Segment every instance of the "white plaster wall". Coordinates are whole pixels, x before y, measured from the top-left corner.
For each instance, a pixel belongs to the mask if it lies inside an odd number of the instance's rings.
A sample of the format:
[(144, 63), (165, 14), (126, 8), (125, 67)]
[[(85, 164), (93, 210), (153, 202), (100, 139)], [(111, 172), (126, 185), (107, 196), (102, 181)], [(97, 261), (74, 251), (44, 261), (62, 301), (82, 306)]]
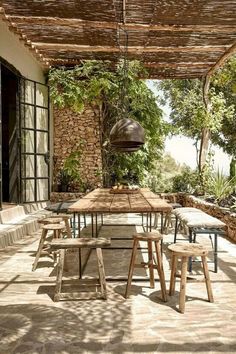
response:
[(40, 65), (31, 53), (18, 38), (14, 33), (10, 32), (8, 28), (6, 23), (0, 19), (0, 56), (4, 59), (10, 64), (14, 66), (22, 75), (29, 79), (37, 81), (43, 83), (45, 83), (44, 73)]

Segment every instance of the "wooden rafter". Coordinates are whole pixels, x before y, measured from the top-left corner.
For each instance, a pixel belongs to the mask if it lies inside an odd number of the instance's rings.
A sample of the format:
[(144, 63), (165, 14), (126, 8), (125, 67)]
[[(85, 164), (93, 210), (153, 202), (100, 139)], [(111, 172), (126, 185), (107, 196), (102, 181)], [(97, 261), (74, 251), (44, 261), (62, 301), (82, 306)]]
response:
[(209, 75), (226, 56), (236, 41), (236, 15), (235, 10), (236, 0), (225, 1), (215, 0), (198, 1), (184, 0), (184, 7), (181, 0), (170, 2), (163, 0), (158, 1), (154, 0), (106, 0), (99, 2), (92, 0), (64, 0), (25, 1), (4, 0), (4, 20), (8, 22), (9, 29), (15, 33), (19, 38), (42, 62), (54, 65), (74, 65), (79, 63), (83, 60), (109, 60), (113, 66), (117, 63), (122, 46), (118, 46), (117, 32), (118, 28), (127, 30), (129, 36), (128, 57), (131, 60), (137, 59), (142, 61), (150, 73), (150, 77), (190, 77), (199, 77)]
[[(180, 46), (176, 47), (172, 46), (166, 47), (151, 46), (147, 47), (141, 46), (128, 46), (128, 53), (149, 52), (153, 53), (158, 52), (199, 52), (203, 51), (210, 52), (210, 51), (215, 52), (223, 52), (230, 46), (226, 45), (222, 45), (220, 46), (216, 45), (210, 46), (212, 45), (207, 45), (203, 46)], [(112, 46), (95, 46), (83, 45), (71, 44), (51, 43), (35, 42), (31, 43), (40, 49), (56, 50), (61, 51), (65, 50), (77, 52), (120, 52), (120, 48)]]
[[(117, 29), (117, 22), (97, 21), (91, 21), (71, 18), (43, 17), (36, 16), (32, 17), (26, 16), (7, 16), (11, 21), (12, 23), (29, 25), (32, 24), (46, 25), (63, 26), (68, 26), (77, 28), (81, 28), (85, 27), (90, 28), (113, 29)], [(236, 33), (236, 25), (186, 25), (184, 24), (180, 25), (176, 25), (152, 24), (148, 25), (139, 23), (126, 23), (124, 27), (128, 30), (147, 31), (159, 31), (182, 32), (189, 32), (222, 33)], [(123, 22), (118, 24), (122, 27), (124, 26)]]

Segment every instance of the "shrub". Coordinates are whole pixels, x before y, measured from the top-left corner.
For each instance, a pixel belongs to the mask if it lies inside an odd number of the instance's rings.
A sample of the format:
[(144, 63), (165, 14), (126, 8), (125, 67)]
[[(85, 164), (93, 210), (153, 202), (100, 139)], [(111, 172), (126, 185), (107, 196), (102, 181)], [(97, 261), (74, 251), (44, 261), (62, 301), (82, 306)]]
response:
[(225, 198), (226, 198), (231, 194), (232, 194), (235, 188), (236, 178), (234, 177), (230, 179), (226, 176), (224, 175), (222, 171), (220, 173), (219, 168), (216, 173), (212, 176), (209, 182), (208, 193), (214, 196), (217, 202), (219, 202)]
[(195, 171), (191, 170), (191, 168), (187, 167), (185, 167), (182, 172), (182, 173), (177, 175), (173, 177), (172, 181), (173, 185), (172, 183), (173, 192), (179, 192), (194, 193), (198, 192), (199, 180), (199, 174)]

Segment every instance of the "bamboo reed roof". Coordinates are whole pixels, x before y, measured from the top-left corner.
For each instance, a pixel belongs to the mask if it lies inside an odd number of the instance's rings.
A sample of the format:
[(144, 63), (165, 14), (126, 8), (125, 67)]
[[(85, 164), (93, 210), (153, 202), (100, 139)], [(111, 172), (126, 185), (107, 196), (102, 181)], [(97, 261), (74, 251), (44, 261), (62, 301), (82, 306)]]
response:
[(1, 17), (7, 21), (10, 29), (15, 32), (44, 64), (53, 66), (64, 65), (72, 66), (86, 59), (107, 60), (115, 62), (120, 58), (122, 42), (122, 35), (118, 41), (118, 23), (128, 31), (128, 59), (137, 59), (143, 62), (148, 69), (150, 78), (192, 78), (205, 76), (231, 54), (236, 51), (236, 0), (105, 0), (101, 1), (93, 0), (2, 0)]

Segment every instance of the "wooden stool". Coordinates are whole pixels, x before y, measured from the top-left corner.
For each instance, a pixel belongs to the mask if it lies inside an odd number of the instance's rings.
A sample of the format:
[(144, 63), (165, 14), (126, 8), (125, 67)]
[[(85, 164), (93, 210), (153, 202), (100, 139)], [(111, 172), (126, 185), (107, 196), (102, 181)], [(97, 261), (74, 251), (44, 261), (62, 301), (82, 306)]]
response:
[[(161, 288), (162, 296), (163, 301), (167, 301), (165, 278), (163, 268), (161, 252), (160, 242), (164, 237), (158, 232), (145, 232), (143, 233), (134, 234), (133, 238), (134, 240), (132, 254), (130, 264), (127, 284), (126, 288), (125, 297), (126, 299), (128, 297), (131, 284), (132, 280), (133, 272), (135, 267), (140, 268), (149, 268), (150, 278), (150, 288), (154, 288), (155, 284), (154, 277), (154, 269), (157, 269), (159, 275)], [(143, 262), (140, 264), (135, 264), (136, 257), (138, 245), (138, 241), (146, 241), (148, 248), (148, 262)], [(152, 248), (152, 241), (154, 244), (156, 253), (157, 261), (156, 265), (153, 262), (154, 258), (154, 254)]]
[(72, 238), (72, 234), (69, 222), (72, 216), (73, 215), (67, 214), (61, 214), (52, 216), (51, 217), (47, 219), (53, 220), (55, 220), (53, 219), (58, 220), (59, 218), (63, 220), (60, 221), (63, 221), (65, 224), (66, 231), (68, 238)]
[(42, 227), (42, 232), (40, 240), (36, 254), (36, 256), (32, 267), (32, 271), (35, 271), (36, 268), (38, 263), (39, 258), (43, 249), (43, 246), (46, 239), (46, 237), (49, 231), (53, 231), (53, 237), (56, 238), (60, 238), (62, 233), (62, 231), (64, 228), (64, 226), (60, 224), (56, 223), (54, 224), (47, 224)]
[(45, 225), (48, 224), (55, 224), (59, 223), (64, 222), (67, 235), (70, 239), (72, 236), (72, 234), (69, 222), (70, 218), (71, 220), (71, 215), (67, 214), (62, 214), (58, 215), (54, 215), (48, 218), (46, 218), (38, 220), (38, 222)]
[(99, 279), (101, 291), (101, 296), (103, 299), (107, 299), (106, 287), (106, 283), (103, 259), (101, 247), (110, 246), (110, 240), (103, 238), (74, 238), (72, 239), (54, 239), (50, 244), (50, 250), (55, 251), (59, 250), (59, 255), (57, 271), (56, 287), (55, 288), (54, 301), (59, 301), (61, 296), (62, 279), (64, 266), (65, 252), (68, 249), (95, 248), (96, 252), (98, 267)]
[(58, 217), (52, 217), (54, 216), (47, 218), (45, 218), (38, 220), (38, 223), (45, 225), (50, 224), (61, 224), (59, 223), (63, 221), (63, 219), (62, 218), (57, 216)]
[(184, 313), (185, 309), (185, 299), (186, 287), (187, 273), (188, 261), (189, 257), (193, 257), (200, 256), (202, 261), (203, 268), (209, 302), (214, 302), (207, 263), (206, 257), (208, 252), (202, 245), (189, 243), (190, 244), (180, 244), (176, 243), (169, 246), (168, 249), (172, 252), (171, 271), (170, 287), (169, 292), (169, 296), (174, 295), (175, 291), (175, 285), (177, 265), (178, 258), (181, 258), (181, 277), (180, 288), (179, 309), (180, 313)]

